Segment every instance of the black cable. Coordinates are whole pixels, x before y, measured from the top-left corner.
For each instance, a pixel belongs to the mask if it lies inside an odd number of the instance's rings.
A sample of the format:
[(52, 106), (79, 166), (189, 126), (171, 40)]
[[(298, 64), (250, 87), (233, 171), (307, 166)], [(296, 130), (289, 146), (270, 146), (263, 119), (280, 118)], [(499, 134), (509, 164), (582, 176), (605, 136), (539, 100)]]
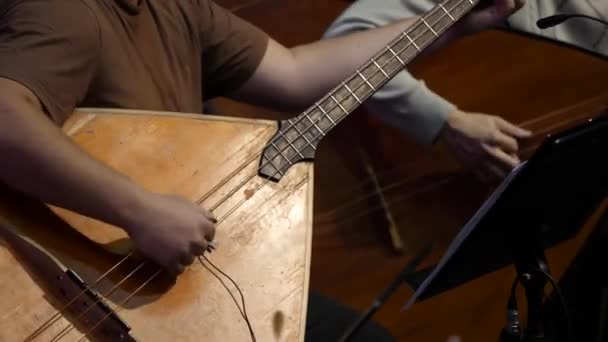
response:
[(565, 298), (558, 285), (554, 278), (550, 274), (543, 270), (537, 268), (537, 271), (541, 272), (550, 282), (559, 299), (563, 312), (566, 322), (566, 338), (568, 342), (572, 342), (574, 341), (572, 333), (573, 333), (572, 324), (569, 313)]
[(516, 290), (517, 286), (520, 282), (519, 276), (516, 276), (513, 282), (510, 293), (507, 309), (512, 310), (518, 310), (517, 302), (516, 297)]
[(582, 18), (594, 21), (608, 26), (608, 22), (598, 18), (587, 15), (581, 14), (557, 14), (548, 17), (542, 18), (537, 21), (537, 28), (544, 29), (549, 28), (557, 25), (571, 18)]
[(234, 280), (212, 263), (205, 255), (201, 256), (216, 270), (233, 283), (239, 293), (243, 307), (242, 310), (232, 292), (220, 277), (214, 272), (204, 263), (200, 257), (197, 257), (202, 266), (206, 268), (210, 273), (216, 277), (227, 291), (232, 298), (236, 305), (241, 315), (245, 321), (247, 325), (252, 341), (256, 342), (256, 337), (246, 311), (244, 296), (241, 290)]

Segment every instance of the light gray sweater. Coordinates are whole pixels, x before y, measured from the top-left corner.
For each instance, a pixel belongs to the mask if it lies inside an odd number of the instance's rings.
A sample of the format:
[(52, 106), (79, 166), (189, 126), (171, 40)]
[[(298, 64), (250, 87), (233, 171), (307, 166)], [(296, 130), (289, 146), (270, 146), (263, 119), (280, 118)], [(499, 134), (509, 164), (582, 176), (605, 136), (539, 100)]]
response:
[[(363, 104), (373, 113), (399, 128), (419, 143), (429, 145), (434, 142), (449, 113), (457, 107), (429, 89), (423, 81), (415, 79), (407, 70), (403, 70)], [(541, 30), (536, 25), (536, 21), (541, 18), (560, 13), (575, 13), (584, 14), (608, 20), (608, 0), (527, 0), (525, 6), (508, 18), (507, 26), (512, 29), (539, 35), (608, 56), (608, 29), (599, 23), (583, 19), (571, 19), (553, 28)], [(382, 26), (407, 17), (422, 15), (430, 10), (437, 4), (439, 0), (358, 0), (349, 7), (333, 22), (325, 33), (324, 38), (342, 35), (352, 32)]]

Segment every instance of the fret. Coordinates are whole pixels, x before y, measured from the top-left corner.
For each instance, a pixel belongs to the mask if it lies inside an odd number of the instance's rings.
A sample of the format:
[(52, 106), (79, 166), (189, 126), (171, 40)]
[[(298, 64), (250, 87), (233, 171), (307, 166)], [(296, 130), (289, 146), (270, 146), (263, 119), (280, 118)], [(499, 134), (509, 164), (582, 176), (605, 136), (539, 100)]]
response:
[(470, 4), (474, 5), (474, 2), (472, 0), (468, 0)]
[(330, 121), (333, 126), (336, 126), (337, 124), (332, 118), (330, 115), (327, 115), (328, 120)]
[(313, 126), (318, 130), (321, 135), (321, 136), (325, 137), (325, 134), (323, 130), (317, 125), (316, 121), (314, 121), (307, 115), (305, 115), (308, 120), (308, 121), (313, 125), (309, 127), (313, 127)]
[(440, 36), (435, 31), (427, 22), (424, 18), (425, 17), (421, 17), (422, 22), (423, 22), (430, 31), (437, 37)]
[[(316, 150), (316, 148), (308, 139), (305, 134), (308, 129), (305, 130), (305, 132), (300, 131), (300, 129), (298, 129), (297, 124), (293, 124), (292, 122), (292, 127), (294, 128), (298, 135), (299, 136), (300, 136), (306, 141), (306, 145), (302, 148), (304, 149), (309, 146), (314, 150)], [(308, 120), (312, 122), (315, 127), (317, 125), (307, 116), (309, 115), (305, 115)], [(324, 135), (322, 132), (321, 133), (324, 137)]]
[(391, 45), (387, 45), (388, 51), (390, 51), (393, 56), (398, 60), (401, 65), (405, 66), (405, 62), (400, 58), (390, 46)]
[(342, 82), (343, 87), (347, 90), (347, 92), (358, 102), (356, 103), (362, 104), (362, 102), (359, 98), (349, 87), (346, 83)]
[(376, 60), (372, 58), (372, 61), (375, 66), (381, 71), (386, 78), (389, 78), (390, 77), (377, 62)]
[(335, 122), (327, 112), (317, 103), (316, 102), (317, 109), (318, 107), (321, 111), (328, 119), (332, 124), (332, 125), (336, 126), (336, 124)]
[(376, 89), (367, 79), (358, 69), (356, 72), (359, 77), (374, 91), (376, 91)]
[(406, 33), (404, 31), (403, 36), (405, 36), (416, 49), (417, 50), (420, 52), (421, 50), (411, 37)]
[(443, 5), (443, 3), (439, 3), (439, 7), (444, 11), (451, 20), (453, 22), (455, 22), (456, 21), (453, 16), (449, 13)]
[[(275, 143), (276, 142), (271, 142), (271, 145), (279, 152), (274, 156), (279, 156), (279, 154), (282, 158), (286, 159), (288, 164), (292, 165), (290, 160), (292, 159), (287, 157), (283, 154), (283, 149), (279, 149), (278, 145), (277, 147)], [(303, 156), (299, 150), (294, 146), (292, 142), (288, 139), (281, 133), (280, 134), (280, 135), (287, 144), (298, 153), (302, 158)]]
[(329, 96), (331, 97), (331, 98), (346, 115), (350, 114), (349, 113), (342, 105), (334, 96), (334, 95)]
[(319, 108), (332, 125), (336, 126), (336, 122), (331, 117), (325, 110), (325, 109), (318, 104), (317, 103), (317, 108)]
[[(278, 166), (274, 163), (273, 159), (277, 157), (279, 155), (275, 155), (273, 158), (266, 158), (268, 161), (276, 171), (277, 172), (282, 176), (284, 175), (284, 174)], [(287, 163), (291, 166), (290, 161), (291, 160), (287, 159)], [(274, 144), (273, 145), (274, 147)], [(276, 149), (276, 146), (275, 147)]]

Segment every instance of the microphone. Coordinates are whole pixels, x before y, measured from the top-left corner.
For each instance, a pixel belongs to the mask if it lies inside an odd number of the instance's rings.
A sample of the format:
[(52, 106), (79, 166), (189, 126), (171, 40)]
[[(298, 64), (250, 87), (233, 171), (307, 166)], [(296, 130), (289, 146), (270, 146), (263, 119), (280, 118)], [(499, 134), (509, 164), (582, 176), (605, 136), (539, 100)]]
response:
[(546, 29), (558, 25), (567, 20), (571, 18), (583, 18), (595, 21), (608, 26), (608, 21), (586, 15), (580, 14), (559, 14), (547, 17), (537, 20), (537, 27), (541, 29)]

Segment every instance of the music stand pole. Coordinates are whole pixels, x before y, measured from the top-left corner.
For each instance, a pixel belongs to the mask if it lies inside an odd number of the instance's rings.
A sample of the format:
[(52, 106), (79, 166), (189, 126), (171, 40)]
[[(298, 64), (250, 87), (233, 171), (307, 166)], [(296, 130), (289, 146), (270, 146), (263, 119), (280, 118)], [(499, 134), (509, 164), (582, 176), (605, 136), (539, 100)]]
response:
[(525, 295), (527, 303), (527, 323), (521, 341), (526, 342), (536, 342), (545, 341), (545, 331), (542, 316), (544, 293), (545, 286), (548, 282), (547, 277), (550, 273), (545, 254), (541, 244), (541, 223), (529, 222), (519, 226), (512, 236), (511, 247), (515, 266), (518, 278), (521, 284), (525, 289)]
[(376, 298), (371, 305), (346, 331), (339, 340), (341, 342), (345, 342), (350, 341), (355, 334), (366, 324), (377, 311), (398, 288), (402, 283), (407, 275), (413, 273), (420, 264), (431, 252), (433, 244), (429, 244), (426, 248), (407, 264), (384, 290)]

